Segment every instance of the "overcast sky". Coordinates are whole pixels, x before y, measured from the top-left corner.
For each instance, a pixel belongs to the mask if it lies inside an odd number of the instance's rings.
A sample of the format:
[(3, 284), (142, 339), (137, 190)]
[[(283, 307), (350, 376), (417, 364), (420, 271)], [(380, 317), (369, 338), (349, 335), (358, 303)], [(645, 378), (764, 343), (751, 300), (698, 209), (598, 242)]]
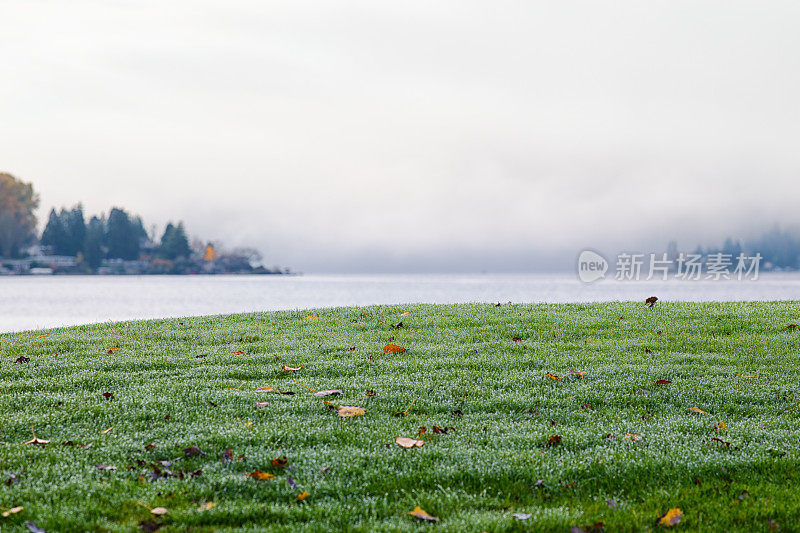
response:
[(34, 184), (41, 196), (43, 220), (51, 207), (83, 202), (89, 214), (121, 205), (161, 228), (170, 219), (183, 219), (192, 235), (261, 248), (267, 261), (305, 271), (529, 271), (544, 266), (569, 265), (582, 248), (612, 249), (663, 246), (672, 236), (687, 248), (719, 241), (728, 234), (747, 236), (776, 223), (800, 225), (800, 2), (618, 1), (362, 1), (70, 1), (0, 0), (0, 169)]

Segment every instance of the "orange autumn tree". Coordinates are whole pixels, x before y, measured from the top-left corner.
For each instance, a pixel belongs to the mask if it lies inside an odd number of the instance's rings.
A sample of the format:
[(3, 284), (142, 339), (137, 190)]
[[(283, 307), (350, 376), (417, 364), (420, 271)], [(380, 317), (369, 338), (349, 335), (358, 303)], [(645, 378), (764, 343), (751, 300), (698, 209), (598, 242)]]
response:
[(34, 192), (32, 184), (25, 183), (6, 173), (0, 173), (0, 255), (7, 257), (17, 257), (21, 247), (33, 241), (37, 222), (34, 211), (39, 205), (38, 195)]

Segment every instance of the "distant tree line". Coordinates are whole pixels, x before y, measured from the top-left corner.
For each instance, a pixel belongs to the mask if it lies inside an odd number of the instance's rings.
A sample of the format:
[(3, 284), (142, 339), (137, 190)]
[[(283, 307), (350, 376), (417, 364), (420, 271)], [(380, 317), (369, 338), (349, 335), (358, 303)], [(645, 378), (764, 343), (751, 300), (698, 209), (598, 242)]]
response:
[(744, 252), (750, 255), (758, 253), (762, 256), (762, 264), (770, 268), (800, 270), (800, 234), (782, 229), (777, 225), (757, 238), (744, 241), (730, 237), (726, 239), (722, 247), (712, 247), (706, 248), (698, 247), (695, 253), (706, 255), (717, 253), (729, 254), (735, 259), (739, 254)]
[[(49, 247), (56, 255), (78, 256), (92, 269), (99, 267), (103, 259), (112, 259), (135, 260), (139, 258), (144, 244), (148, 242), (148, 235), (144, 227), (141, 217), (130, 214), (123, 209), (115, 207), (111, 209), (108, 215), (94, 216), (86, 224), (82, 205), (78, 204), (70, 209), (63, 208), (58, 212), (52, 208), (40, 241), (42, 246)], [(168, 224), (158, 245), (153, 248), (154, 255), (160, 259), (171, 260), (190, 256), (191, 250), (183, 222), (176, 225)]]

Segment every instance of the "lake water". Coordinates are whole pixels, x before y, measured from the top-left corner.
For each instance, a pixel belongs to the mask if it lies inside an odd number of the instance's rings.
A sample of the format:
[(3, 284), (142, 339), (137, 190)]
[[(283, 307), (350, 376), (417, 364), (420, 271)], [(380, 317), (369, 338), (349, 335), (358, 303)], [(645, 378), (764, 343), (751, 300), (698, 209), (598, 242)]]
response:
[(763, 274), (758, 281), (678, 281), (620, 282), (605, 280), (589, 285), (584, 284), (573, 274), (332, 275), (276, 276), (52, 276), (0, 277), (0, 332), (5, 332), (98, 322), (255, 311), (375, 304), (487, 302), (551, 302), (642, 301), (653, 294), (664, 300), (703, 301), (770, 300), (800, 300), (800, 273)]

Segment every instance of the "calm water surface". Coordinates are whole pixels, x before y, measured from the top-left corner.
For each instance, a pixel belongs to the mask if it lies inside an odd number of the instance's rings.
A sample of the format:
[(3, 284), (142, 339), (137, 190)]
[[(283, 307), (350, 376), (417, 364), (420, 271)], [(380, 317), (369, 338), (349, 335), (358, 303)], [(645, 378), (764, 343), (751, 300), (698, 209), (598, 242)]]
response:
[(759, 300), (800, 300), (800, 273), (786, 274), (762, 274), (758, 281), (680, 281), (618, 282), (607, 279), (591, 285), (582, 284), (573, 274), (374, 275), (236, 276), (56, 276), (0, 277), (0, 332), (4, 332), (111, 321), (257, 311), (374, 304), (487, 302), (573, 302), (643, 300), (652, 294), (664, 300), (706, 301)]

